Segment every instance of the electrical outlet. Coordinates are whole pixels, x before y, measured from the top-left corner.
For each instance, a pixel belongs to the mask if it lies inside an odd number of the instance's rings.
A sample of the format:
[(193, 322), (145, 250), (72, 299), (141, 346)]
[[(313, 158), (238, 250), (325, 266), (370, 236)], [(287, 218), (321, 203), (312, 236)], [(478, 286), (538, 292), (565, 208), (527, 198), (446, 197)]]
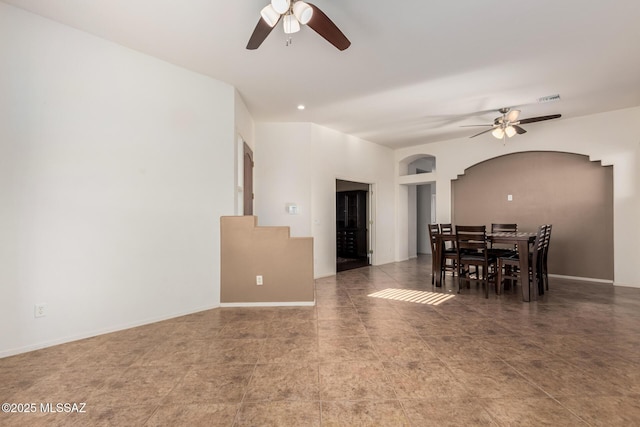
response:
[(256, 278), (256, 285), (263, 285), (263, 276), (261, 275), (257, 275)]
[(46, 316), (46, 304), (36, 304), (34, 308), (34, 316), (37, 318)]

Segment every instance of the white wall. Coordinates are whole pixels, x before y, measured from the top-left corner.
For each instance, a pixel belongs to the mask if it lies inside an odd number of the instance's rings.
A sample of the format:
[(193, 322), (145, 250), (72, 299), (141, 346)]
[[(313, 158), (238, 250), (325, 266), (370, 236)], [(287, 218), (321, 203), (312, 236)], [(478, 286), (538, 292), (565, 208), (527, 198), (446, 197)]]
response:
[[(561, 151), (587, 155), (593, 160), (601, 160), (604, 165), (614, 165), (614, 277), (615, 285), (640, 287), (640, 271), (636, 268), (638, 252), (634, 239), (630, 235), (640, 237), (640, 155), (640, 126), (640, 107), (576, 118), (546, 122), (542, 124), (531, 124), (528, 133), (508, 140), (505, 145), (489, 136), (471, 141), (467, 138), (453, 140), (396, 150), (395, 155), (398, 166), (403, 160), (424, 154), (436, 156), (437, 170), (432, 174), (425, 174), (425, 182), (436, 180), (437, 222), (451, 222), (451, 181), (469, 167), (482, 161), (510, 153), (526, 151)], [(406, 193), (402, 168), (397, 166), (396, 191), (400, 200), (398, 207), (398, 221), (400, 225), (407, 216), (407, 203), (401, 200)], [(407, 235), (398, 232), (397, 250), (401, 255), (407, 244)]]
[[(2, 356), (213, 307), (219, 305), (219, 216), (233, 214), (234, 186), (234, 89), (227, 85), (0, 3), (0, 211), (0, 352)], [(34, 319), (35, 303), (46, 303), (47, 316)]]
[[(254, 171), (254, 213), (258, 218), (259, 225), (282, 226), (290, 226), (291, 236), (302, 237), (312, 236), (311, 222), (312, 214), (311, 198), (311, 182), (312, 178), (311, 159), (311, 125), (307, 123), (286, 124), (256, 124), (256, 141), (254, 155), (255, 166)], [(287, 214), (286, 205), (294, 202), (298, 208), (298, 214), (294, 215)]]
[[(314, 236), (314, 275), (320, 277), (335, 274), (336, 268), (335, 180), (339, 179), (372, 184), (374, 225), (373, 248), (374, 252), (373, 263), (377, 265), (393, 261), (395, 216), (393, 166), (393, 153), (390, 149), (316, 125), (307, 123), (269, 123), (256, 125), (255, 206), (260, 225), (289, 225), (293, 236)], [(300, 215), (287, 215), (284, 206), (291, 202), (297, 203), (300, 208)]]

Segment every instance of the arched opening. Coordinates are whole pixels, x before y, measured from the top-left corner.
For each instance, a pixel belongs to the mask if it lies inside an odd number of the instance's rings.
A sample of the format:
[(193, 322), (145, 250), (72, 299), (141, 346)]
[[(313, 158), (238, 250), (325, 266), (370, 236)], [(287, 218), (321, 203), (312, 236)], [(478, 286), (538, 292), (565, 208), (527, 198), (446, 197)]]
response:
[(549, 273), (558, 275), (610, 281), (614, 278), (613, 219), (613, 166), (604, 166), (599, 162), (591, 162), (587, 156), (561, 152), (522, 152), (509, 154), (482, 162), (467, 169), (464, 174), (452, 181), (452, 221), (458, 225), (476, 225), (496, 223), (517, 223), (520, 231), (534, 231), (539, 224), (553, 224), (553, 232), (549, 255)]
[(411, 175), (435, 172), (436, 168), (436, 160), (435, 156), (424, 154), (420, 154), (411, 156), (399, 162), (399, 176)]

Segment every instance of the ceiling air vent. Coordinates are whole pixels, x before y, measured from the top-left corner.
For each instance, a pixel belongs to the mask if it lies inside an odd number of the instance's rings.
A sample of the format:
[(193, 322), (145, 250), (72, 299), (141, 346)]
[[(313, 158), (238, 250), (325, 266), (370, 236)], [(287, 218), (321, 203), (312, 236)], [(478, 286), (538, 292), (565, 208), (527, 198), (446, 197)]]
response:
[(537, 102), (539, 103), (543, 103), (556, 101), (560, 100), (560, 95), (558, 94), (554, 94), (556, 95), (543, 96), (545, 97), (538, 98)]

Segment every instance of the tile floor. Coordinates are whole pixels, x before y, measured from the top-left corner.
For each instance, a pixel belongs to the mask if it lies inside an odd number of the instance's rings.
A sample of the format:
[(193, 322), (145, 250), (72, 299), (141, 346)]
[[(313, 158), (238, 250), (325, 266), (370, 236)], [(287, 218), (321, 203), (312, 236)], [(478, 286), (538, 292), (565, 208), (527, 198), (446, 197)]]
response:
[[(523, 303), (517, 291), (486, 299), (475, 285), (459, 294), (452, 290), (453, 278), (447, 278), (441, 297), (454, 296), (438, 305), (371, 297), (372, 293), (391, 288), (432, 292), (429, 257), (409, 261), (348, 271), (317, 281), (317, 307), (235, 308), (217, 309), (7, 358), (0, 359), (0, 401), (38, 404), (37, 414), (0, 413), (0, 426), (89, 426), (93, 425), (134, 426), (484, 426), (640, 426), (640, 289), (620, 288), (599, 284), (551, 279), (551, 289), (540, 302)], [(41, 413), (39, 403), (86, 402), (85, 413)]]

